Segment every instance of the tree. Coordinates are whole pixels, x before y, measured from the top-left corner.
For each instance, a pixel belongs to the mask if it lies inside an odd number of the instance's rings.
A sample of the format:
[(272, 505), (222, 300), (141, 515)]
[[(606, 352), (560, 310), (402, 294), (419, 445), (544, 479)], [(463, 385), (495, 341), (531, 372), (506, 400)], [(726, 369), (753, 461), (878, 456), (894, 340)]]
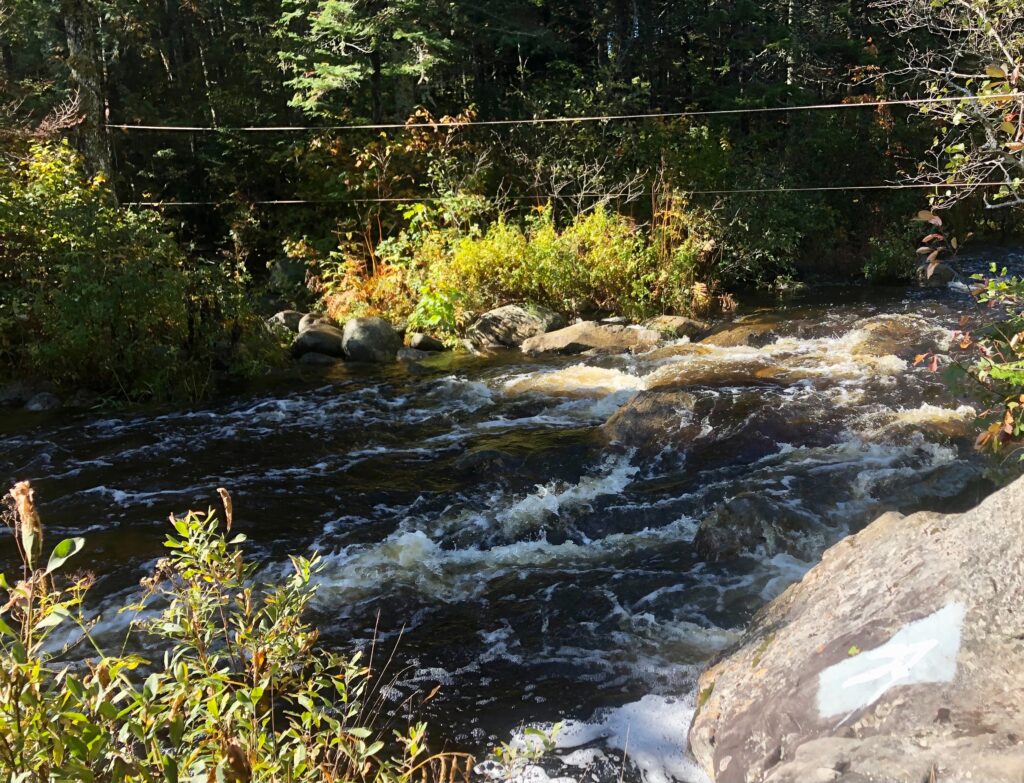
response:
[[(907, 42), (904, 68), (897, 73), (924, 87), (936, 100), (921, 107), (936, 130), (933, 145), (913, 181), (937, 186), (936, 208), (948, 207), (979, 192), (987, 208), (1002, 208), (1024, 204), (1024, 100), (1017, 93), (1023, 88), (1024, 40), (1020, 27), (1024, 16), (1024, 3), (1020, 0), (880, 0), (874, 5), (888, 16), (886, 21), (891, 33)], [(996, 190), (985, 183), (1003, 183)], [(965, 183), (966, 187), (949, 187), (954, 183)]]

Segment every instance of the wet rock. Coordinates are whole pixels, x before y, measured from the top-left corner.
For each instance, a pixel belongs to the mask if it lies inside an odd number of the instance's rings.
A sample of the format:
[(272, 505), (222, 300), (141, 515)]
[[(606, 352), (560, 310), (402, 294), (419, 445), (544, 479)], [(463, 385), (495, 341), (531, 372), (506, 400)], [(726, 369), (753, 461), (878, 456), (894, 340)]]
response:
[(377, 317), (352, 319), (344, 325), (344, 354), (348, 360), (361, 362), (386, 363), (395, 361), (399, 350), (402, 346), (402, 338), (387, 320)]
[(302, 316), (299, 322), (297, 330), (300, 334), (319, 324), (327, 325), (336, 328), (341, 328), (339, 324), (333, 319), (323, 314), (310, 313)]
[(682, 316), (666, 315), (661, 315), (648, 320), (642, 325), (646, 328), (654, 330), (674, 339), (684, 338), (695, 339), (709, 329), (710, 325), (706, 322)]
[(269, 324), (281, 327), (297, 334), (300, 330), (300, 326), (302, 319), (306, 316), (302, 313), (294, 310), (284, 310), (276, 313), (266, 320)]
[(684, 391), (667, 389), (655, 391), (641, 391), (609, 418), (602, 428), (603, 435), (611, 442), (629, 448), (658, 448), (667, 443), (679, 445), (688, 443), (700, 435), (702, 427), (692, 414), (696, 403), (696, 396)]
[(690, 732), (690, 746), (697, 759), (717, 783), (745, 783), (752, 780), (791, 783), (819, 780), (897, 782), (939, 780), (976, 780), (991, 783), (1017, 783), (1024, 778), (1024, 574), (1024, 479), (1020, 479), (964, 514), (919, 513), (906, 517), (890, 512), (827, 551), (818, 566), (759, 613), (740, 645), (700, 677), (697, 714)]
[(731, 347), (746, 346), (759, 348), (774, 342), (778, 339), (772, 324), (751, 322), (747, 323), (741, 322), (726, 325), (701, 340), (702, 344), (724, 347)]
[(852, 350), (853, 355), (876, 356), (894, 355), (907, 358), (916, 354), (945, 349), (949, 341), (949, 331), (932, 325), (925, 318), (915, 315), (890, 314), (859, 320), (852, 333), (855, 344)]
[(403, 347), (399, 349), (397, 356), (398, 360), (410, 362), (419, 361), (430, 358), (436, 353), (412, 348)]
[(346, 355), (344, 348), (345, 340), (343, 331), (326, 323), (318, 323), (300, 332), (292, 343), (291, 350), (294, 356), (300, 357), (308, 353), (318, 353), (333, 357), (342, 358)]
[(809, 533), (815, 527), (815, 520), (807, 514), (803, 514), (758, 494), (744, 493), (723, 502), (702, 519), (693, 543), (695, 551), (704, 559), (713, 562), (735, 558), (746, 552), (757, 551), (767, 558), (784, 553), (803, 558), (815, 555), (820, 549), (820, 540)]
[(337, 356), (315, 351), (311, 351), (301, 355), (298, 362), (307, 366), (314, 366), (318, 367), (333, 366), (341, 360)]
[(477, 346), (485, 348), (506, 347), (518, 347), (530, 338), (563, 326), (565, 322), (560, 315), (544, 308), (531, 306), (508, 305), (490, 311), (481, 316), (467, 331), (468, 338)]
[(432, 336), (421, 333), (413, 333), (409, 338), (409, 347), (413, 349), (421, 351), (440, 352), (447, 350), (445, 344), (440, 340)]
[(957, 278), (957, 274), (953, 267), (946, 263), (942, 262), (933, 268), (931, 274), (928, 273), (928, 264), (922, 264), (917, 269), (917, 276), (920, 283), (926, 287), (945, 287)]
[(537, 394), (554, 397), (583, 398), (601, 397), (622, 392), (628, 393), (641, 389), (644, 382), (642, 378), (616, 369), (604, 368), (579, 364), (550, 372), (537, 372), (511, 379), (504, 384), (503, 391), (506, 395), (513, 396), (525, 394)]
[(56, 410), (62, 408), (62, 403), (59, 397), (52, 393), (48, 392), (40, 392), (27, 401), (24, 407), (25, 411), (38, 412), (43, 412)]
[(37, 392), (35, 388), (27, 382), (23, 381), (14, 381), (0, 385), (0, 407), (18, 407), (22, 406), (30, 400)]
[(529, 354), (555, 353), (560, 354), (578, 354), (590, 351), (597, 353), (619, 353), (628, 351), (641, 352), (653, 348), (662, 340), (661, 333), (648, 329), (616, 325), (604, 325), (594, 322), (581, 322), (568, 327), (530, 338), (522, 344), (522, 351)]

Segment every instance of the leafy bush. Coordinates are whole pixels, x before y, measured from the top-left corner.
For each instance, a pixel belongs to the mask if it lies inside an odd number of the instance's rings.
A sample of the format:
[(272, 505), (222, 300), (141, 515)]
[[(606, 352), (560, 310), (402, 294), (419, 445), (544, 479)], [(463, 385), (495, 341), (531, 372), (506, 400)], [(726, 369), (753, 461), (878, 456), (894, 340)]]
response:
[(157, 215), (118, 208), (102, 178), (84, 179), (77, 155), (65, 144), (34, 144), (24, 162), (0, 164), (0, 355), (11, 372), (46, 378), (66, 387), (82, 386), (123, 398), (201, 396), (208, 392), (215, 370), (251, 371), (265, 357), (263, 332), (246, 301), (241, 273), (212, 264), (191, 267), (173, 239), (161, 230)]
[[(171, 553), (144, 582), (145, 598), (121, 611), (156, 613), (153, 619), (141, 623), (165, 648), (159, 660), (151, 661), (134, 654), (105, 654), (90, 632), (97, 620), (84, 609), (90, 577), (64, 577), (65, 564), (85, 545), (81, 538), (61, 541), (43, 565), (43, 529), (29, 484), (23, 482), (12, 489), (7, 519), (23, 559), (23, 577), (13, 585), (0, 576), (6, 600), (0, 612), (0, 763), (11, 780), (68, 782), (111, 780), (144, 783), (184, 781), (369, 781), (388, 783), (430, 778), (441, 763), (454, 780), (467, 777), (472, 761), (468, 756), (428, 756), (422, 723), (389, 738), (369, 724), (368, 670), (357, 655), (346, 659), (317, 647), (317, 632), (303, 616), (315, 593), (316, 558), (292, 558), (293, 574), (272, 585), (258, 586), (254, 567), (243, 560), (240, 535), (226, 541), (212, 512), (171, 519), (174, 532), (165, 542)], [(68, 653), (84, 644), (88, 658), (78, 663)], [(232, 518), (230, 498), (224, 491), (227, 532)]]

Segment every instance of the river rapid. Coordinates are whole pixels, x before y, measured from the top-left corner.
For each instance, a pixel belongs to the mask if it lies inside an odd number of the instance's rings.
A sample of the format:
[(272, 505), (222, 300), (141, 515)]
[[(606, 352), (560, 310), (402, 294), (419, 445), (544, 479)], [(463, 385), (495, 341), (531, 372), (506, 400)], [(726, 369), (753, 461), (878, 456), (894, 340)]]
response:
[[(530, 727), (564, 721), (557, 749), (529, 779), (687, 781), (703, 780), (685, 754), (685, 735), (694, 707), (694, 682), (703, 664), (733, 641), (754, 612), (810, 568), (823, 549), (886, 510), (965, 510), (991, 490), (972, 447), (975, 410), (912, 357), (933, 345), (944, 351), (970, 299), (953, 291), (834, 287), (740, 308), (741, 324), (755, 327), (757, 347), (669, 344), (647, 354), (530, 358), (512, 350), (488, 357), (447, 355), (383, 368), (346, 366), (314, 371), (199, 408), (115, 413), (0, 414), (0, 479), (34, 481), (50, 542), (74, 534), (88, 539), (79, 562), (99, 575), (95, 593), (108, 607), (130, 594), (160, 553), (169, 513), (219, 505), (215, 488), (228, 487), (234, 496), (235, 522), (270, 581), (285, 573), (288, 552), (320, 552), (325, 559), (315, 617), (326, 643), (347, 650), (377, 642), (378, 662), (397, 650), (383, 679), (385, 703), (396, 707), (412, 693), (441, 689), (417, 714), (449, 748), (479, 752)], [(693, 546), (702, 518), (734, 514), (736, 497), (754, 498), (762, 516), (787, 520), (793, 535), (715, 560)], [(665, 392), (645, 426), (606, 424), (624, 405), (655, 388)], [(8, 563), (13, 550), (5, 540), (0, 554)]]

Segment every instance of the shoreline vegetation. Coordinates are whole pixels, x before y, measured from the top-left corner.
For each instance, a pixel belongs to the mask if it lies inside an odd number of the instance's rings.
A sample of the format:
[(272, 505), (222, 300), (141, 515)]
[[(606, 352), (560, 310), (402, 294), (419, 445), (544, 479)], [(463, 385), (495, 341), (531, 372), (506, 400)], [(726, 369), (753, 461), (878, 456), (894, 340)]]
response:
[[(379, 672), (359, 653), (346, 657), (324, 650), (304, 616), (314, 593), (319, 558), (292, 557), (292, 574), (276, 585), (258, 584), (255, 566), (243, 558), (244, 535), (230, 535), (233, 510), (230, 495), (222, 489), (224, 526), (213, 511), (170, 518), (166, 558), (159, 560), (133, 602), (115, 610), (131, 617), (121, 648), (105, 649), (94, 633), (101, 616), (86, 603), (93, 576), (72, 570), (72, 558), (87, 545), (82, 537), (59, 541), (43, 563), (45, 532), (30, 483), (21, 481), (4, 498), (3, 523), (17, 543), (22, 574), (0, 577), (0, 765), (12, 779), (62, 781), (105, 780), (172, 783), (176, 781), (373, 781), (377, 783), (468, 782), (476, 760), (464, 753), (430, 751), (423, 722), (392, 730), (394, 716), (383, 711), (386, 670)], [(148, 658), (135, 650), (152, 650)], [(415, 703), (402, 704), (414, 713)]]

